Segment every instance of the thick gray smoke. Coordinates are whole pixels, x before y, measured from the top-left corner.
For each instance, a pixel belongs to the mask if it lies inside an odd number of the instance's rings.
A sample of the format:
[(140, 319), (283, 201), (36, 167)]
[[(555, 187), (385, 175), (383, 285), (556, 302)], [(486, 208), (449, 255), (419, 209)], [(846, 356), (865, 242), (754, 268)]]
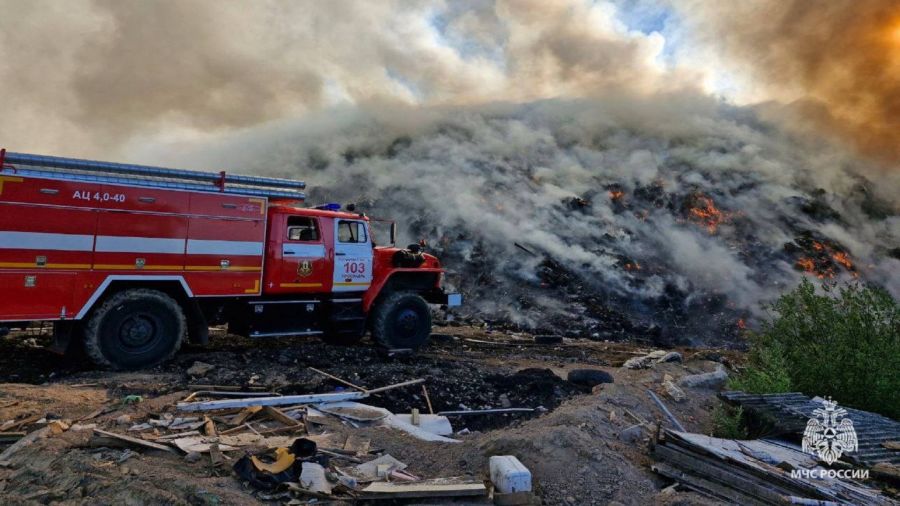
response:
[(669, 94), (648, 99), (622, 95), (604, 100), (546, 101), (522, 105), (503, 104), (466, 108), (393, 108), (336, 110), (194, 146), (183, 143), (143, 155), (201, 166), (229, 166), (257, 172), (303, 178), (311, 185), (310, 202), (358, 202), (369, 215), (400, 218), (405, 242), (425, 238), (454, 274), (448, 280), (470, 297), (464, 313), (539, 329), (563, 326), (609, 338), (636, 335), (713, 342), (735, 335), (739, 319), (759, 316), (760, 304), (795, 284), (801, 276), (878, 281), (900, 296), (900, 262), (896, 248), (900, 242), (900, 222), (894, 202), (853, 170), (859, 162), (826, 145), (791, 139), (756, 118), (752, 110), (729, 107), (695, 94)]
[[(794, 138), (778, 125), (759, 118), (779, 118), (780, 104), (767, 104), (766, 113), (725, 105), (697, 89), (715, 62), (693, 45), (722, 46), (721, 57), (778, 63), (773, 68), (793, 68), (793, 57), (760, 59), (744, 49), (761, 40), (782, 40), (764, 29), (719, 44), (745, 17), (685, 13), (706, 5), (678, 1), (684, 22), (683, 50), (673, 49), (655, 27), (636, 31), (622, 21), (628, 8), (649, 20), (665, 0), (590, 1), (586, 0), (357, 1), (107, 0), (0, 0), (0, 96), (5, 97), (0, 142), (11, 150), (299, 177), (311, 183), (310, 201), (359, 202), (370, 215), (399, 218), (406, 243), (423, 237), (454, 273), (448, 280), (470, 297), (463, 314), (538, 328), (570, 328), (578, 335), (605, 337), (643, 336), (720, 342), (735, 333), (739, 319), (755, 320), (761, 305), (805, 275), (824, 279), (859, 278), (883, 284), (900, 297), (900, 219), (896, 210), (900, 172), (884, 173), (822, 141)], [(808, 95), (830, 104), (860, 73), (846, 75), (835, 88), (823, 88), (817, 73), (793, 73), (789, 83), (815, 87)], [(890, 144), (889, 112), (878, 111), (888, 85), (847, 103), (873, 104), (881, 139)], [(868, 116), (853, 116), (843, 107), (832, 109), (856, 139), (867, 135)], [(763, 80), (766, 99), (780, 98), (778, 72)], [(790, 42), (807, 62), (806, 45)], [(805, 16), (806, 26), (819, 26), (818, 17)], [(786, 13), (778, 27), (795, 26)], [(766, 19), (765, 8), (751, 18)]]

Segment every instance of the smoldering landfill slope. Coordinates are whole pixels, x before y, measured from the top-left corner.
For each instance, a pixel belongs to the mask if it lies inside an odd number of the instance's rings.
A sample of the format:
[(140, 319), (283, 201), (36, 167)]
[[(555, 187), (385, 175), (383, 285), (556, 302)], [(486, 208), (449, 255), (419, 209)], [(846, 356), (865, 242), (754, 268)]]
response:
[(723, 344), (736, 341), (740, 328), (760, 316), (762, 304), (797, 283), (802, 275), (821, 280), (856, 280), (878, 283), (900, 296), (900, 218), (889, 188), (896, 187), (895, 175), (864, 175), (866, 164), (821, 141), (794, 139), (758, 119), (752, 109), (731, 107), (694, 93), (637, 98), (623, 94), (602, 100), (550, 101), (450, 109), (389, 107), (329, 110), (298, 121), (278, 123), (200, 145), (169, 145), (154, 155), (197, 165), (241, 167), (255, 172), (303, 178), (310, 182), (309, 203), (354, 202), (370, 216), (399, 219), (402, 244), (424, 238), (450, 271), (446, 281), (468, 297), (460, 315), (547, 331), (603, 339), (641, 338), (661, 341)]

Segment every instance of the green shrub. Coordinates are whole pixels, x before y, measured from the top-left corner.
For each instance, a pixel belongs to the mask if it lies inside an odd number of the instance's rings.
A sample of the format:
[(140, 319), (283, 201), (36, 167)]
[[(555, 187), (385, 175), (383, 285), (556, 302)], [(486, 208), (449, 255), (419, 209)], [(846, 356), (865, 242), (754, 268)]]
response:
[(833, 284), (825, 284), (820, 295), (812, 283), (805, 279), (796, 289), (780, 297), (771, 307), (775, 317), (764, 324), (761, 333), (752, 336), (748, 369), (731, 381), (729, 387), (756, 393), (799, 391), (811, 396), (829, 396), (844, 405), (881, 413), (894, 418), (900, 417), (900, 307), (886, 290), (852, 284), (839, 287)]
[(747, 439), (748, 433), (743, 418), (743, 410), (740, 406), (736, 408), (720, 403), (711, 412), (713, 431), (713, 436), (720, 438), (731, 439)]

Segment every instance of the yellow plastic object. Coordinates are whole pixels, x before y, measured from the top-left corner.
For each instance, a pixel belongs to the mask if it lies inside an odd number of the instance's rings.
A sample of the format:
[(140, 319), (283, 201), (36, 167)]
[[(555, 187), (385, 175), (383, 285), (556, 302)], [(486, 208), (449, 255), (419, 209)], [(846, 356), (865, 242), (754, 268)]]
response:
[(259, 471), (266, 472), (272, 474), (278, 474), (290, 468), (295, 463), (295, 456), (286, 448), (277, 448), (275, 451), (276, 461), (270, 464), (261, 462), (257, 457), (253, 456), (250, 457), (251, 461), (256, 469)]

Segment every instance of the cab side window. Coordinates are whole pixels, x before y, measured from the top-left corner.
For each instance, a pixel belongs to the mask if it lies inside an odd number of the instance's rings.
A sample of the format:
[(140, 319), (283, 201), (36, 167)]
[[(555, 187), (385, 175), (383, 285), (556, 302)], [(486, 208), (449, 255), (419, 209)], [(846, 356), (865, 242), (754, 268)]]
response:
[(320, 237), (316, 219), (310, 217), (294, 216), (289, 216), (287, 222), (287, 230), (288, 240), (292, 241), (313, 242), (318, 242)]
[(366, 243), (368, 238), (367, 238), (365, 225), (361, 222), (351, 221), (345, 221), (341, 220), (338, 224), (338, 242), (345, 243)]

